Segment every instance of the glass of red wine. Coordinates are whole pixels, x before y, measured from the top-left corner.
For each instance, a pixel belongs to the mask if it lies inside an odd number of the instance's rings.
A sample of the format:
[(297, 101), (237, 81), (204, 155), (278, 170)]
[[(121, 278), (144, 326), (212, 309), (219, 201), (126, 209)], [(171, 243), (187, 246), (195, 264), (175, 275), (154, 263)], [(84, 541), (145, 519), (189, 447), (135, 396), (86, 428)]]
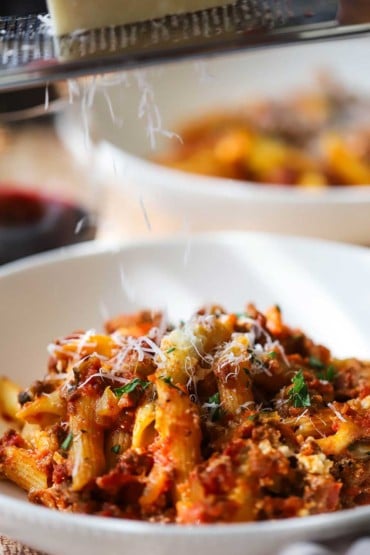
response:
[(0, 183), (0, 265), (29, 255), (93, 239), (96, 233), (96, 219), (85, 208), (70, 201), (59, 198), (50, 194), (42, 193), (36, 188), (23, 188), (16, 184)]
[(17, 129), (13, 132), (11, 140), (1, 146), (0, 139), (0, 265), (4, 264), (27, 256), (94, 239), (97, 231), (97, 188), (93, 182), (93, 168), (75, 168), (76, 163), (71, 155), (60, 147), (49, 126), (44, 126)]

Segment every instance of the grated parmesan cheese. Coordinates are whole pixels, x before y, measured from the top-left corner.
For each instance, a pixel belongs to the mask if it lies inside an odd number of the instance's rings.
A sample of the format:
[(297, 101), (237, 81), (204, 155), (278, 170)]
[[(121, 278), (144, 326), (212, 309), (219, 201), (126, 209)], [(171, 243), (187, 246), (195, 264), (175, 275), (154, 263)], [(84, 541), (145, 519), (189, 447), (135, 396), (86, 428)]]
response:
[(325, 453), (317, 453), (319, 454), (307, 455), (298, 454), (297, 458), (300, 464), (304, 469), (306, 471), (313, 474), (317, 474), (321, 475), (328, 474), (333, 465), (333, 462), (326, 458)]
[(339, 412), (332, 403), (328, 403), (328, 406), (333, 412), (338, 419), (343, 422), (346, 422), (346, 420), (343, 415)]

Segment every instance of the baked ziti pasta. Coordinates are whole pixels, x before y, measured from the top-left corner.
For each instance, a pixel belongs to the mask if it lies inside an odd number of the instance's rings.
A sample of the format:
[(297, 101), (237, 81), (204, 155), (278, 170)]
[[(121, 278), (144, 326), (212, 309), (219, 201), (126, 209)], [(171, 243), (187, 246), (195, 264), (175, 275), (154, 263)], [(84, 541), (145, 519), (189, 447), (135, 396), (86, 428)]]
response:
[(31, 501), (57, 510), (166, 523), (192, 524), (248, 522), (310, 515), (340, 510), (370, 503), (370, 363), (354, 359), (338, 360), (323, 346), (315, 343), (300, 330), (290, 328), (283, 322), (280, 308), (275, 306), (263, 313), (249, 304), (242, 313), (229, 313), (217, 305), (201, 309), (189, 320), (174, 327), (168, 324), (164, 314), (146, 311), (118, 317), (106, 323), (105, 333), (79, 331), (57, 340), (49, 346), (48, 370), (44, 378), (23, 391), (5, 377), (0, 380), (0, 410), (11, 427), (0, 440), (0, 475), (26, 490)]

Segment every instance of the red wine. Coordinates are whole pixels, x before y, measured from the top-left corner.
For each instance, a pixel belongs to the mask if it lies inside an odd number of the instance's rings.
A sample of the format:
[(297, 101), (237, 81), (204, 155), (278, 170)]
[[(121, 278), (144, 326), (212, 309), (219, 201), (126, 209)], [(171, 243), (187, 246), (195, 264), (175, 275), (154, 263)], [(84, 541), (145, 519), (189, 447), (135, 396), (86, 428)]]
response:
[(62, 200), (35, 192), (13, 187), (0, 185), (0, 265), (26, 256), (68, 245), (94, 239), (96, 232), (96, 221), (85, 209)]

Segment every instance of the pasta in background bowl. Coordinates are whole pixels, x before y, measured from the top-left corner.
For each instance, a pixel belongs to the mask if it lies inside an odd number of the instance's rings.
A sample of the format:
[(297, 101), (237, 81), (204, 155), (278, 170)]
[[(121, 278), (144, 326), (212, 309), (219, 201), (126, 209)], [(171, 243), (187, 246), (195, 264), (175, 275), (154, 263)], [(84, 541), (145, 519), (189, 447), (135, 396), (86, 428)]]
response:
[[(227, 229), (270, 231), (370, 244), (370, 229), (368, 223), (370, 208), (370, 191), (366, 171), (353, 181), (362, 185), (321, 187), (268, 185), (252, 181), (253, 172), (246, 181), (237, 180), (231, 172), (219, 178), (212, 156), (206, 162), (208, 175), (195, 174), (164, 166), (154, 162), (179, 147), (179, 138), (176, 134), (184, 126), (211, 113), (223, 114), (232, 111), (242, 118), (244, 105), (273, 101), (286, 102), (296, 93), (315, 91), (315, 82), (318, 72), (331, 76), (348, 92), (370, 99), (370, 87), (367, 54), (369, 47), (369, 37), (363, 37), (346, 41), (332, 41), (261, 50), (197, 62), (173, 64), (140, 72), (128, 72), (120, 77), (114, 76), (93, 83), (95, 95), (89, 114), (90, 129), (95, 145), (103, 180), (111, 183), (118, 195), (122, 195), (122, 210), (126, 212), (119, 225), (127, 236), (136, 236), (146, 234), (146, 223), (141, 212), (144, 203), (152, 234), (187, 230), (208, 231)], [(81, 108), (77, 105), (59, 121), (60, 134), (73, 153), (83, 155), (86, 127), (76, 124), (81, 117)], [(279, 161), (287, 155), (279, 144), (261, 141), (254, 162), (262, 173), (262, 181), (269, 179), (268, 157), (274, 156)], [(352, 167), (343, 156), (343, 141), (330, 137), (329, 150), (337, 166)], [(306, 171), (298, 178), (308, 185), (313, 178), (322, 182), (322, 176), (312, 175), (312, 163), (300, 155), (299, 162)], [(292, 178), (290, 170), (270, 177), (276, 183), (285, 183)], [(344, 183), (343, 176), (328, 181)], [(228, 151), (223, 144), (222, 155)], [(316, 109), (315, 118), (321, 112)]]
[(190, 173), (260, 183), (264, 185), (318, 188), (352, 186), (370, 186), (370, 97), (356, 95), (328, 76), (321, 75), (314, 91), (298, 90), (285, 94), (283, 98), (274, 100), (262, 99), (217, 113), (210, 113), (186, 124), (178, 130), (182, 140), (154, 160), (169, 167)]
[[(328, 345), (338, 357), (345, 358), (354, 355), (365, 360), (370, 358), (368, 339), (370, 258), (366, 249), (322, 242), (259, 234), (230, 233), (172, 240), (128, 245), (121, 248), (95, 245), (67, 249), (65, 253), (44, 255), (3, 268), (0, 274), (0, 300), (2, 308), (0, 327), (2, 360), (8, 361), (1, 371), (26, 389), (33, 380), (41, 378), (45, 362), (45, 347), (53, 337), (62, 337), (77, 329), (101, 329), (102, 322), (121, 312), (125, 313), (151, 306), (167, 312), (169, 320), (178, 322), (181, 317), (189, 318), (197, 307), (217, 301), (226, 307), (237, 325), (243, 326), (243, 315), (236, 315), (247, 298), (265, 308), (278, 302), (283, 308), (288, 322), (307, 331), (318, 342)], [(245, 553), (245, 545), (250, 546), (250, 552), (259, 555), (295, 539), (338, 537), (338, 529), (344, 534), (364, 527), (369, 515), (369, 506), (334, 513), (279, 521), (209, 526), (176, 526), (88, 516), (63, 514), (35, 506), (24, 500), (13, 486), (3, 481), (0, 486), (0, 531), (41, 549), (55, 553), (98, 553), (102, 544), (111, 552), (119, 552), (123, 543), (128, 552), (135, 548), (141, 555), (150, 551), (167, 555), (175, 549), (183, 555), (190, 549), (198, 555), (208, 549), (218, 554), (229, 548), (237, 555)], [(307, 404), (307, 396), (298, 383), (301, 378), (298, 369), (286, 384), (297, 389), (287, 396), (293, 401), (293, 394), (303, 395), (301, 401)], [(176, 380), (161, 380), (166, 392), (187, 399), (173, 385), (181, 389)], [(116, 328), (131, 327), (133, 322), (112, 321), (108, 331), (114, 334)], [(308, 365), (319, 364), (326, 351), (312, 352)], [(71, 447), (67, 428), (60, 439), (66, 453)], [(150, 391), (143, 376), (143, 383), (136, 383), (137, 393)], [(212, 412), (220, 404), (213, 399), (204, 410)], [(270, 325), (278, 324), (278, 312), (270, 312)], [(172, 344), (164, 350), (165, 357), (175, 357)], [(335, 404), (329, 418), (342, 422), (334, 411), (341, 409)], [(265, 354), (270, 363), (274, 363), (271, 344)], [(126, 402), (127, 392), (123, 391), (119, 401)], [(51, 389), (43, 400), (51, 402)], [(329, 384), (331, 377), (323, 376), (323, 382)], [(135, 333), (144, 333), (138, 322), (139, 326)], [(303, 386), (310, 382), (305, 374)], [(251, 313), (247, 318), (256, 319), (257, 315)], [(333, 268), (340, 270), (333, 278)], [(25, 410), (29, 399), (23, 398)], [(85, 349), (90, 344), (86, 336)], [(310, 368), (313, 373), (321, 369)]]

